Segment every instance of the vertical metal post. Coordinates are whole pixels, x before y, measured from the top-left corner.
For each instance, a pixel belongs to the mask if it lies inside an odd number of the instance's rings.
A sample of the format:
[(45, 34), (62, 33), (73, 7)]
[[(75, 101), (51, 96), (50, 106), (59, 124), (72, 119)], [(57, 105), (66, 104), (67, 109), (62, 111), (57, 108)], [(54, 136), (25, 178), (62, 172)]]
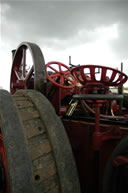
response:
[(12, 51), (12, 62), (16, 51), (16, 49), (15, 49), (13, 50)]
[(123, 62), (121, 62), (121, 72), (123, 72)]
[(69, 67), (71, 64), (71, 56), (69, 56)]

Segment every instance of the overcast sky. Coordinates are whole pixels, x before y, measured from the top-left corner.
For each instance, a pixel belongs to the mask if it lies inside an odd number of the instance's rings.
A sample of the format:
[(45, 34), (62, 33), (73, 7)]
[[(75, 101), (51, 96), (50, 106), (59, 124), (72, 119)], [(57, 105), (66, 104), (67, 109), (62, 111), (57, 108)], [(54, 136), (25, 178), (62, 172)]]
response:
[(17, 48), (20, 43), (26, 41), (35, 43), (39, 45), (43, 53), (46, 63), (54, 60), (59, 61), (68, 65), (69, 61), (69, 55), (72, 55), (72, 64), (93, 64), (106, 65), (120, 69), (120, 63), (124, 62), (124, 71), (128, 74), (128, 8), (128, 1), (107, 0), (93, 1), (55, 1), (31, 0), (27, 1), (23, 0), (21, 1), (15, 0), (2, 0), (0, 3), (0, 65), (0, 86), (6, 89), (9, 89), (9, 83), (12, 61), (11, 50)]

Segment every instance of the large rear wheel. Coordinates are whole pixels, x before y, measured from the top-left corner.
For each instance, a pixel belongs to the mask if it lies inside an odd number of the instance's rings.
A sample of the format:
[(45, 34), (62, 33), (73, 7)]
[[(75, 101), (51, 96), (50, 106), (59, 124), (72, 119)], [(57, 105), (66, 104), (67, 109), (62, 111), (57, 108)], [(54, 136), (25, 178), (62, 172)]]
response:
[(13, 100), (13, 99), (8, 92), (4, 90), (0, 90), (0, 193), (29, 193), (27, 192), (35, 193), (34, 183), (30, 158), (28, 151), (27, 146), (26, 140), (24, 136), (24, 130), (22, 124), (22, 123), (18, 114), (16, 106)]
[(66, 133), (60, 119), (56, 116), (54, 109), (47, 99), (43, 95), (38, 92), (32, 90), (26, 91), (23, 90), (18, 92), (13, 96), (17, 106), (24, 127), (25, 137), (27, 141), (32, 167), (34, 179), (35, 181), (36, 193), (79, 193), (80, 191), (76, 168), (71, 149)]

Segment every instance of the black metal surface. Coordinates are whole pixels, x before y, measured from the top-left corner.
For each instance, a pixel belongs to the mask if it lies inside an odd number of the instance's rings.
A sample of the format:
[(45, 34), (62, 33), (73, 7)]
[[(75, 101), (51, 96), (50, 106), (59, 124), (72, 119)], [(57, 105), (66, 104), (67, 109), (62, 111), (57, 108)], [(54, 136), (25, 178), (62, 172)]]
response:
[[(128, 120), (124, 121), (126, 120), (113, 120), (102, 118), (100, 118), (100, 123), (108, 125), (115, 125), (124, 126), (128, 126)], [(83, 121), (88, 122), (95, 122), (95, 117), (91, 117), (79, 116), (79, 117), (74, 115), (73, 116), (69, 117), (71, 116), (63, 116), (62, 119), (73, 120)]]
[(76, 94), (75, 96), (74, 94), (72, 98), (76, 100), (123, 100), (123, 95), (115, 95), (101, 94)]

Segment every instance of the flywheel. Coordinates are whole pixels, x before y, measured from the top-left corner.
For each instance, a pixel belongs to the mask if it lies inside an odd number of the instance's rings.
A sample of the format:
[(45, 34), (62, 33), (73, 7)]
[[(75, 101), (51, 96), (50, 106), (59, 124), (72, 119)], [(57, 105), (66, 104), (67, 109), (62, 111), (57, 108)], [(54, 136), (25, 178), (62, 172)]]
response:
[(44, 57), (42, 52), (39, 46), (33, 43), (29, 42), (22, 42), (15, 51), (15, 53), (13, 59), (11, 72), (10, 85), (10, 90), (11, 94), (13, 94), (17, 91), (15, 90), (24, 89), (34, 89), (39, 91), (45, 94), (46, 89), (46, 85), (47, 79), (46, 81), (45, 62)]

